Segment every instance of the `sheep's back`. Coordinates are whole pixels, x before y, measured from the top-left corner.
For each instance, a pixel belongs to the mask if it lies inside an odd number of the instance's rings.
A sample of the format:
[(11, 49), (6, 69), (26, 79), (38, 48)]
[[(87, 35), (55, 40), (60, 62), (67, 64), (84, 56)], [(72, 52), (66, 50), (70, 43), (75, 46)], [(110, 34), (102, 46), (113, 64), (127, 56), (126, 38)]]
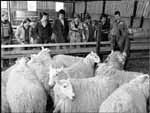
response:
[[(6, 90), (7, 99), (9, 103), (10, 107), (13, 113), (14, 112), (38, 112), (44, 112), (46, 108), (46, 102), (47, 98), (43, 88), (42, 87), (37, 80), (35, 76), (30, 70), (20, 66), (20, 69), (13, 70), (10, 74), (7, 85)], [(17, 68), (19, 68), (18, 66)]]
[(145, 101), (144, 97), (140, 91), (139, 91), (137, 87), (131, 86), (128, 84), (126, 84), (122, 86), (115, 91), (104, 101), (100, 107), (99, 112), (125, 112), (136, 113), (140, 112), (142, 113), (146, 113), (146, 106), (144, 101)]
[(1, 105), (1, 109), (2, 113), (10, 112), (9, 104), (8, 103), (6, 95), (6, 87), (2, 85), (1, 88), (1, 100), (2, 98)]
[(53, 58), (53, 60), (57, 61), (55, 62), (61, 64), (65, 67), (68, 67), (77, 62), (83, 59), (82, 57), (76, 57), (68, 55), (55, 55)]
[(62, 106), (65, 106), (62, 108), (62, 112), (98, 112), (99, 107), (102, 102), (119, 86), (112, 81), (107, 81), (100, 79), (94, 78), (92, 79), (78, 79), (80, 80), (75, 79), (71, 80), (72, 85), (75, 92), (75, 97), (76, 97), (74, 101), (66, 100)]

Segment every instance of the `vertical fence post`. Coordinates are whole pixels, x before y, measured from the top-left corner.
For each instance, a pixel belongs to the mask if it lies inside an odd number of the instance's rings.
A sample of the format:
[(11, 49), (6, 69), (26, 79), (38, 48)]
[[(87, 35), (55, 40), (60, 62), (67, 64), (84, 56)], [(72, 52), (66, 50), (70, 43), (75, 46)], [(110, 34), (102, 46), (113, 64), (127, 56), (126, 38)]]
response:
[(7, 1), (7, 5), (8, 13), (9, 21), (12, 22), (11, 16), (11, 12), (10, 3), (12, 1)]
[(100, 48), (101, 36), (101, 32), (102, 26), (103, 25), (99, 24), (97, 29), (97, 33), (96, 38), (97, 38), (96, 45), (96, 52), (101, 59), (100, 52)]
[(133, 15), (131, 16), (130, 27), (134, 26), (133, 25), (134, 18), (136, 17), (136, 13), (138, 4), (138, 2), (139, 1), (135, 0), (134, 3)]
[(75, 1), (73, 1), (73, 8), (72, 17), (74, 17), (75, 11), (75, 7), (76, 9), (75, 5)]
[(105, 13), (106, 1), (107, 0), (103, 0), (103, 5), (102, 10), (102, 14), (106, 14)]

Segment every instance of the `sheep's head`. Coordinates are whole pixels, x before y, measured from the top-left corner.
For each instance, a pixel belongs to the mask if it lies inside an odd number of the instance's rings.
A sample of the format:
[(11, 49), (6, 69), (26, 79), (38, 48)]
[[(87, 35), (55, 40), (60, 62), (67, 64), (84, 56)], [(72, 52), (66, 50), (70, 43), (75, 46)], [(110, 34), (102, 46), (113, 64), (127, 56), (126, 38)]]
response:
[(29, 58), (27, 57), (22, 57), (16, 60), (16, 64), (24, 64), (28, 62), (29, 60)]
[(36, 55), (40, 58), (38, 59), (45, 60), (50, 59), (50, 55), (49, 54), (50, 50), (47, 48), (42, 47), (42, 50)]
[(57, 96), (60, 95), (58, 96), (64, 99), (69, 98), (67, 99), (73, 100), (75, 97), (75, 93), (74, 93), (72, 85), (69, 79), (67, 80), (59, 80), (57, 81), (55, 86), (54, 87), (54, 92)]
[(50, 87), (53, 87), (55, 85), (55, 81), (58, 80), (58, 76), (57, 78), (59, 71), (60, 73), (63, 69), (63, 67), (59, 68), (53, 68), (51, 64), (49, 67), (49, 82), (48, 83)]
[(92, 51), (83, 59), (86, 61), (91, 60), (95, 63), (99, 63), (100, 61), (100, 59), (98, 55)]
[(141, 90), (147, 99), (149, 97), (150, 93), (149, 94), (150, 88), (149, 90), (150, 86), (149, 88), (150, 83), (149, 85), (150, 80), (149, 79), (149, 75), (145, 74), (141, 74), (141, 75), (130, 81), (130, 84), (136, 85), (137, 87), (141, 89)]
[(122, 70), (125, 63), (125, 58), (121, 52), (117, 51), (114, 52), (109, 55), (108, 56), (105, 60), (104, 62), (114, 66), (116, 68), (120, 69), (121, 68)]

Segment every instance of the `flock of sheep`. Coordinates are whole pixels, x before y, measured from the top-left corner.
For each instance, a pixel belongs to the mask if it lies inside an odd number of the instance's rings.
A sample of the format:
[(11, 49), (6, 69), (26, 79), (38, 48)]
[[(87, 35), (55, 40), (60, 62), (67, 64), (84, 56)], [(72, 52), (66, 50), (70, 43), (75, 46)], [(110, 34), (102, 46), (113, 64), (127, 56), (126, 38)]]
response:
[(105, 61), (102, 63), (96, 53), (91, 52), (85, 57), (77, 57), (66, 55), (61, 54), (53, 57), (50, 56), (50, 50), (46, 48), (42, 48), (42, 50), (37, 54), (31, 55), (31, 58), (23, 57), (17, 60), (15, 64), (7, 69), (7, 70), (2, 72), (1, 78), (2, 78), (1, 86), (2, 100), (1, 105), (1, 109), (2, 113), (10, 112), (19, 112), (17, 113), (26, 112), (37, 113), (52, 112), (56, 113), (59, 112), (63, 113), (86, 112), (92, 112), (96, 113), (103, 112), (105, 113), (110, 112), (116, 112), (139, 113), (148, 113), (150, 109), (149, 108), (150, 106), (148, 102), (150, 98), (149, 75), (137, 72), (131, 72), (123, 70), (124, 63), (124, 59), (123, 55), (119, 52), (115, 52), (109, 55)]

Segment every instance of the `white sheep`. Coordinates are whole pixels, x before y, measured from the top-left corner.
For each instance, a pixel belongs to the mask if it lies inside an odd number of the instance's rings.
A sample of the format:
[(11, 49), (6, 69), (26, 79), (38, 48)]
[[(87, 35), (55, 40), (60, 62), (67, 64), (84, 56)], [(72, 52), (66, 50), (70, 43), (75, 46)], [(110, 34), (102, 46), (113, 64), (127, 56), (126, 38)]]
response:
[[(20, 58), (22, 59), (19, 59), (15, 62), (17, 63), (13, 65), (6, 70), (4, 71), (2, 71), (1, 76), (1, 90), (2, 102), (1, 103), (2, 107), (2, 111), (3, 113), (10, 112), (10, 109), (7, 98), (6, 97), (6, 86), (9, 76), (9, 74), (11, 71), (12, 70), (16, 67), (16, 65), (20, 64), (19, 63), (24, 61), (24, 58)], [(27, 58), (26, 59), (27, 61)]]
[(116, 80), (117, 84), (118, 82), (120, 86), (121, 85), (128, 82), (138, 76), (143, 75), (143, 73), (128, 71), (123, 70), (119, 70), (113, 67), (114, 66), (106, 63), (100, 63), (99, 65), (98, 63), (98, 68), (96, 69), (95, 76), (104, 77), (108, 77), (114, 80)]
[(95, 67), (94, 67), (95, 65), (93, 64), (101, 62), (100, 61), (100, 59), (96, 53), (92, 52), (90, 52), (85, 58), (74, 64), (69, 67), (62, 69), (64, 68), (58, 69), (53, 69), (51, 65), (50, 67), (49, 78), (49, 86), (53, 86), (56, 80), (65, 79), (69, 77), (70, 78), (86, 78), (93, 77), (95, 72)]
[(55, 108), (54, 112), (58, 112), (59, 111), (63, 113), (86, 112), (98, 112), (99, 108), (99, 107), (104, 100), (117, 88), (118, 88), (118, 84), (114, 83), (116, 82), (105, 78), (103, 79), (102, 79), (98, 77), (94, 77), (92, 78), (79, 79), (61, 80), (57, 81), (55, 87), (54, 85), (55, 103)]
[(1, 100), (2, 98), (1, 103), (1, 112), (4, 113), (10, 112), (10, 108), (6, 97), (6, 87), (3, 85), (1, 85)]
[(114, 68), (122, 70), (124, 66), (126, 58), (125, 58), (121, 52), (117, 51), (114, 52), (108, 55), (104, 62), (105, 63), (106, 63), (113, 66)]
[(150, 91), (149, 86), (149, 75), (142, 75), (137, 77), (128, 83), (125, 84), (121, 86), (115, 91), (104, 101), (100, 107), (99, 113), (100, 112), (104, 112), (102, 113), (111, 112), (134, 113), (147, 113), (146, 108), (146, 100), (148, 97), (150, 93), (148, 92)]
[(56, 55), (53, 57), (53, 61), (54, 60), (56, 64), (60, 64), (60, 66), (67, 67), (68, 67), (77, 62), (83, 59), (83, 57), (76, 57), (78, 56), (74, 57), (76, 56), (67, 55), (59, 54), (61, 55)]
[[(49, 66), (52, 65), (52, 67), (57, 68), (59, 68), (68, 63), (64, 63), (67, 62), (68, 62), (66, 58), (69, 56), (66, 56), (65, 58), (65, 56), (60, 59), (60, 56), (63, 56), (61, 55), (52, 59), (49, 54), (50, 50), (46, 48), (44, 49), (43, 49), (36, 55), (37, 54), (31, 55), (31, 59), (28, 63), (28, 64), (32, 70), (33, 69), (36, 73), (36, 74), (41, 82), (44, 86), (48, 93), (49, 89), (48, 81), (49, 79)], [(63, 63), (63, 64), (61, 63), (62, 61)], [(71, 59), (70, 56), (69, 58)], [(59, 61), (61, 62), (58, 62)]]
[[(31, 113), (38, 112), (45, 112), (46, 110), (47, 97), (45, 92), (42, 86), (38, 80), (35, 74), (28, 66), (26, 62), (19, 62), (19, 64), (15, 66), (15, 68), (8, 74), (10, 74), (8, 80), (6, 89), (6, 93), (7, 99), (11, 109), (11, 112), (31, 112)], [(21, 60), (24, 61), (25, 59)]]

